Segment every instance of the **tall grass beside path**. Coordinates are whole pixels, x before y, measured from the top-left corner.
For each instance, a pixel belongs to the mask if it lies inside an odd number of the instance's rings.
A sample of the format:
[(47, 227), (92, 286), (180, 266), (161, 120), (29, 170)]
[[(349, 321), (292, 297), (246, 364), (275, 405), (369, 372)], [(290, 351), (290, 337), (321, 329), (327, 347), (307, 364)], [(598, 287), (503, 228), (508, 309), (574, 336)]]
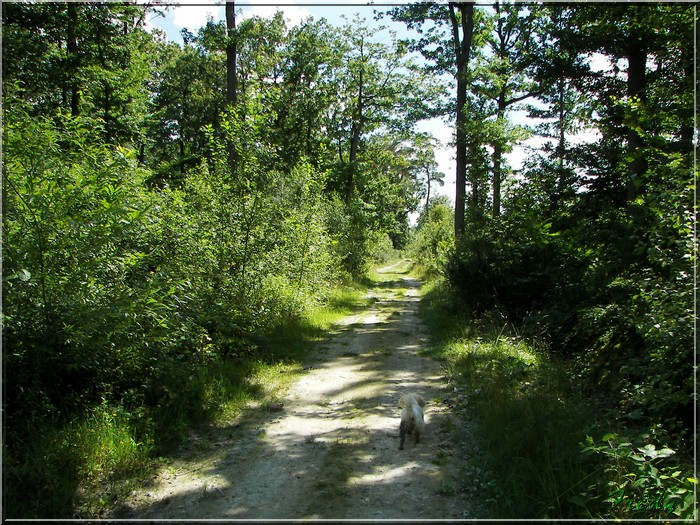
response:
[(43, 519), (100, 518), (129, 494), (131, 490), (159, 468), (195, 432), (210, 425), (229, 425), (245, 415), (247, 411), (266, 407), (280, 400), (289, 384), (302, 373), (304, 360), (315, 346), (340, 319), (363, 307), (368, 301), (362, 297), (362, 288), (356, 285), (332, 290), (325, 303), (311, 307), (301, 318), (289, 319), (249, 342), (248, 355), (226, 356), (215, 355), (193, 370), (188, 363), (170, 363), (169, 383), (165, 385), (161, 402), (156, 408), (142, 405), (126, 406), (104, 399), (102, 404), (68, 423), (60, 424), (45, 422), (24, 433), (32, 438), (19, 449), (24, 451), (22, 456), (3, 454), (3, 518)]
[(571, 364), (552, 357), (545, 347), (540, 347), (520, 336), (517, 327), (504, 322), (496, 315), (469, 318), (439, 281), (424, 286), (420, 312), (432, 335), (431, 355), (443, 361), (447, 377), (455, 390), (457, 409), (475, 424), (479, 443), (469, 446), (478, 450), (471, 469), (464, 473), (462, 489), (476, 493), (483, 504), (477, 517), (506, 519), (639, 518), (693, 519), (696, 481), (689, 470), (688, 460), (669, 447), (672, 438), (660, 424), (647, 429), (626, 424), (616, 407), (607, 406), (604, 399), (595, 398), (589, 386), (572, 379)]

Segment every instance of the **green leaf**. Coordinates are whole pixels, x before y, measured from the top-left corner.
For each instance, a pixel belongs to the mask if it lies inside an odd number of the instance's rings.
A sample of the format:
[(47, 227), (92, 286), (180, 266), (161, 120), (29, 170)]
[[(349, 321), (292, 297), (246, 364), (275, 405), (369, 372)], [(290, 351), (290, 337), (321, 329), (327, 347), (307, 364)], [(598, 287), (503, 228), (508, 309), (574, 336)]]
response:
[(658, 453), (655, 449), (655, 445), (651, 444), (647, 444), (646, 446), (638, 450), (641, 452), (641, 453), (648, 457), (653, 459), (657, 457)]
[(675, 452), (675, 451), (669, 448), (664, 448), (658, 451), (657, 452), (657, 457), (661, 458), (668, 457), (676, 453)]

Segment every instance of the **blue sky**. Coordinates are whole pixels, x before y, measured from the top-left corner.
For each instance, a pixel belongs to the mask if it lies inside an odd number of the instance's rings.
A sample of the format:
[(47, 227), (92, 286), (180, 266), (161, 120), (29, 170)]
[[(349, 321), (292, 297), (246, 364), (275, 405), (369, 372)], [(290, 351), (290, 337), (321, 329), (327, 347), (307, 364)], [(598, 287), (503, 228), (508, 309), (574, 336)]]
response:
[[(278, 10), (284, 13), (289, 26), (293, 26), (312, 15), (315, 19), (326, 18), (332, 25), (343, 25), (342, 14), (352, 19), (354, 13), (358, 13), (368, 21), (372, 22), (375, 10), (386, 11), (387, 7), (376, 7), (368, 5), (366, 1), (354, 0), (344, 0), (336, 2), (317, 2), (317, 5), (310, 5), (314, 1), (302, 0), (298, 4), (292, 0), (283, 0), (279, 4), (272, 0), (256, 2), (250, 0), (236, 2), (238, 16), (243, 19), (252, 16), (271, 17)], [(148, 23), (154, 26), (163, 29), (170, 40), (181, 42), (180, 29), (185, 28), (193, 32), (206, 23), (209, 16), (216, 20), (225, 20), (224, 6), (221, 1), (209, 0), (196, 0), (189, 2), (184, 0), (177, 5), (173, 2), (162, 2), (166, 9), (165, 18), (152, 16)], [(402, 24), (395, 24), (398, 30), (403, 29)], [(391, 24), (387, 19), (383, 24)]]

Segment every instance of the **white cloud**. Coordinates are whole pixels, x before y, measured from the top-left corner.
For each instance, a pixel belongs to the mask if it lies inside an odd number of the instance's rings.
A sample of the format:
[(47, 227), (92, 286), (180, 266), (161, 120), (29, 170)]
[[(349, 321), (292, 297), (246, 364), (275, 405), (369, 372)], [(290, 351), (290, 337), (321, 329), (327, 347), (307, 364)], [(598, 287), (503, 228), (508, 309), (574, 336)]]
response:
[(181, 5), (172, 7), (172, 23), (181, 28), (186, 28), (190, 31), (194, 32), (199, 28), (207, 24), (208, 18), (212, 17), (216, 20), (223, 19), (223, 7), (219, 5)]
[[(185, 28), (193, 32), (207, 23), (208, 19), (212, 17), (216, 21), (225, 19), (225, 9), (223, 2), (217, 5), (213, 3), (209, 5), (173, 5), (170, 9), (169, 17), (173, 25), (179, 28)], [(237, 3), (236, 8), (239, 21), (255, 16), (266, 18), (272, 18), (278, 10), (282, 11), (289, 27), (294, 27), (310, 16), (309, 11), (303, 7), (292, 5), (281, 6), (269, 5), (251, 5)]]
[(591, 71), (596, 72), (604, 72), (608, 71), (611, 67), (611, 62), (607, 56), (603, 54), (595, 52), (596, 53), (588, 53), (588, 59)]

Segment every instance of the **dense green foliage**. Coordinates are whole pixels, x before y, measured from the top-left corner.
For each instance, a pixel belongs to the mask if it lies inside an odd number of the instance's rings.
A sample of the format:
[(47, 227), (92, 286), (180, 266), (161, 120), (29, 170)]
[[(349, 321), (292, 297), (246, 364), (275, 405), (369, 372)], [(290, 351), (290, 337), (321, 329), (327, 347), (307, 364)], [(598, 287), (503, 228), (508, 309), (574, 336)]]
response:
[(512, 324), (492, 310), (489, 314), (477, 316), (467, 313), (445, 282), (436, 282), (424, 289), (421, 314), (432, 330), (430, 354), (443, 360), (447, 378), (456, 394), (453, 407), (475, 428), (476, 441), (462, 443), (460, 453), (470, 455), (470, 462), (460, 481), (462, 490), (478, 495), (474, 510), (474, 518), (527, 519), (674, 518), (693, 519), (696, 484), (688, 458), (679, 458), (679, 447), (687, 447), (672, 430), (659, 423), (639, 427), (620, 417), (617, 408), (607, 403), (593, 401), (587, 383), (570, 380), (577, 367), (576, 363), (549, 352), (547, 346), (525, 337)]
[[(583, 6), (496, 6), (476, 16), (475, 57), (467, 73), (474, 83), (467, 102), (474, 117), (467, 132), (471, 142), (471, 185), (467, 208), (468, 224), (445, 268), (447, 278), (468, 309), (481, 313), (497, 308), (511, 321), (524, 322), (531, 334), (544, 340), (560, 355), (574, 356), (579, 364), (578, 373), (614, 397), (623, 411), (688, 430), (693, 417), (692, 370), (694, 238), (692, 120), (693, 64), (692, 59), (693, 9), (678, 5), (632, 7), (610, 6), (601, 11)], [(515, 177), (506, 177), (510, 170), (500, 155), (525, 136), (503, 121), (507, 109), (515, 103), (543, 122), (532, 130), (550, 141), (527, 158)], [(427, 50), (441, 40), (437, 27), (448, 23), (434, 11), (435, 25), (413, 44)], [(410, 17), (424, 7), (411, 6), (393, 11), (393, 16), (421, 29), (423, 25)], [(593, 70), (588, 59), (595, 52), (607, 69)], [(575, 131), (586, 130), (593, 138), (574, 144)], [(437, 64), (438, 58), (425, 52)]]
[[(470, 95), (471, 113), (484, 121), (470, 124), (472, 147), (471, 187), (467, 207), (468, 225), (446, 257), (425, 249), (435, 227), (430, 221), (419, 230), (417, 244), (433, 266), (442, 264), (450, 291), (473, 318), (494, 317), (519, 327), (520, 334), (566, 364), (566, 373), (583, 391), (568, 396), (564, 413), (545, 399), (560, 395), (561, 387), (551, 384), (521, 392), (520, 364), (496, 352), (481, 366), (471, 354), (485, 352), (483, 343), (455, 362), (467, 385), (489, 383), (494, 366), (509, 386), (489, 393), (482, 423), (487, 443), (498, 434), (501, 448), (491, 458), (521, 457), (521, 450), (507, 450), (506, 436), (551, 449), (550, 436), (564, 434), (566, 426), (580, 430), (564, 457), (577, 463), (574, 469), (554, 465), (543, 470), (559, 472), (557, 497), (566, 495), (568, 499), (544, 501), (531, 517), (611, 515), (619, 517), (658, 517), (646, 507), (652, 488), (665, 487), (675, 507), (670, 515), (692, 516), (694, 483), (680, 472), (689, 464), (695, 414), (693, 352), (695, 290), (692, 279), (696, 262), (692, 120), (693, 64), (689, 51), (693, 46), (694, 9), (679, 5), (618, 6), (505, 6), (483, 11), (476, 30), (493, 49), (485, 63), (479, 54), (468, 74), (476, 82)], [(502, 163), (494, 139), (501, 141), (500, 150), (517, 141), (512, 128), (498, 124), (504, 113), (493, 86), (509, 90), (504, 100), (532, 101), (521, 108), (542, 121), (531, 130), (549, 140), (542, 149), (529, 155), (517, 173)], [(545, 487), (534, 482), (534, 475), (515, 476), (511, 484), (520, 499), (503, 517), (523, 517), (522, 509), (545, 494)], [(588, 467), (573, 457), (578, 443), (602, 475), (593, 477), (590, 488), (579, 484)], [(570, 421), (560, 429), (538, 433), (515, 430), (535, 423), (538, 414), (554, 425)], [(627, 490), (624, 505), (612, 498), (592, 507), (590, 499), (614, 489)], [(600, 408), (606, 420), (575, 413), (586, 402)], [(592, 52), (608, 65), (602, 71), (591, 68)], [(423, 45), (438, 41), (433, 29), (424, 32)], [(529, 451), (530, 469), (547, 463)], [(542, 381), (540, 371), (525, 374), (528, 384)], [(534, 484), (536, 494), (523, 493), (514, 487)], [(588, 130), (591, 139), (574, 141), (578, 130)], [(654, 447), (668, 447), (682, 454), (654, 453)], [(613, 430), (612, 435), (594, 443), (587, 432), (599, 437)], [(507, 37), (513, 45), (493, 47)], [(569, 483), (576, 483), (576, 492), (564, 491)], [(407, 6), (397, 17), (406, 21)]]
[[(655, 69), (644, 77), (643, 92), (630, 97), (629, 87), (616, 76), (595, 73), (580, 67), (553, 71), (543, 62), (533, 79), (573, 78), (582, 105), (585, 85), (598, 85), (600, 96), (586, 100), (588, 119), (581, 124), (600, 131), (600, 140), (574, 147), (562, 140), (557, 148), (530, 158), (505, 198), (503, 216), (488, 222), (481, 213), (470, 214), (478, 218), (460, 241), (446, 269), (449, 280), (471, 309), (484, 311), (498, 306), (509, 319), (526, 323), (535, 335), (545, 338), (557, 353), (577, 356), (580, 373), (613, 395), (622, 410), (688, 430), (692, 418), (693, 256), (692, 150), (688, 137), (692, 82), (685, 46), (691, 46), (692, 11), (678, 6), (650, 7), (625, 11), (619, 23), (609, 20), (607, 36), (625, 39), (627, 18), (661, 17), (678, 31), (658, 34), (643, 43)], [(587, 10), (552, 8), (544, 13), (579, 22), (582, 26), (575, 34), (573, 29), (559, 30), (546, 46), (567, 50), (563, 58), (599, 50), (615, 61), (625, 57), (630, 48), (577, 40), (600, 15)], [(644, 139), (631, 150), (628, 138), (633, 131)], [(643, 159), (643, 170), (636, 159)]]
[(411, 245), (411, 252), (421, 271), (427, 278), (433, 278), (440, 275), (454, 248), (454, 231), (452, 210), (449, 204), (449, 200), (443, 196), (431, 199), (419, 217), (414, 239)]
[[(322, 305), (339, 308), (336, 289), (363, 275), (373, 257), (385, 257), (408, 241), (408, 214), (416, 208), (420, 194), (419, 173), (408, 163), (413, 124), (422, 117), (420, 107), (402, 113), (396, 98), (417, 93), (421, 82), (408, 83), (411, 61), (390, 42), (376, 42), (372, 31), (348, 24), (342, 29), (311, 20), (289, 30), (281, 16), (243, 20), (237, 31), (239, 62), (237, 104), (226, 106), (224, 54), (228, 41), (223, 23), (211, 22), (177, 46), (142, 28), (150, 7), (116, 4), (3, 4), (3, 323), (5, 442), (3, 469), (7, 515), (29, 517), (93, 515), (120, 494), (113, 489), (129, 471), (147, 465), (150, 452), (174, 443), (191, 424), (208, 419), (233, 399), (260, 394), (248, 388), (261, 364), (286, 358), (274, 350), (279, 332), (287, 332), (293, 347), (293, 329), (320, 315)], [(300, 331), (300, 342), (320, 334), (311, 329)]]
[[(128, 3), (3, 3), (3, 159), (2, 172), (4, 451), (5, 517), (96, 516), (132, 470), (146, 468), (151, 453), (175, 442), (191, 424), (207, 420), (246, 396), (265, 398), (265, 367), (291, 366), (278, 338), (285, 332), (302, 347), (329, 324), (313, 321), (325, 307), (343, 307), (337, 288), (362, 278), (373, 260), (385, 261), (408, 245), (428, 276), (443, 272), (453, 297), (472, 315), (495, 316), (519, 327), (536, 348), (497, 336), (491, 346), (456, 349), (454, 370), (484, 384), (485, 399), (505, 399), (484, 438), (495, 471), (506, 457), (520, 457), (520, 446), (547, 448), (550, 436), (576, 426), (581, 431), (561, 443), (563, 457), (582, 442), (589, 459), (602, 457), (609, 475), (575, 487), (581, 497), (629, 481), (641, 499), (647, 483), (667, 484), (687, 510), (688, 481), (678, 477), (692, 433), (695, 230), (693, 144), (693, 6), (678, 4), (631, 6), (499, 5), (458, 10), (430, 2), (389, 10), (419, 36), (403, 40), (358, 18), (339, 27), (311, 18), (290, 29), (282, 16), (245, 18), (233, 29), (213, 19), (178, 45), (143, 27), (155, 8)], [(434, 140), (414, 127), (422, 118), (459, 115), (459, 162), (468, 183), (457, 240), (450, 202), (430, 194), (430, 184), (444, 179), (436, 169)], [(573, 464), (550, 464), (562, 477), (518, 492), (503, 517), (517, 517), (534, 497), (540, 498), (530, 517), (605, 514), (603, 508), (581, 503), (565, 485), (587, 470), (580, 457)], [(515, 171), (508, 165), (507, 154), (532, 133), (548, 140)], [(612, 409), (608, 425), (584, 425), (586, 399)], [(548, 435), (532, 434), (519, 446), (513, 426), (523, 428), (537, 420), (554, 425)], [(227, 55), (236, 48), (235, 97), (228, 96)], [(512, 120), (514, 110), (525, 111), (536, 125), (526, 128)], [(458, 23), (469, 35), (460, 51), (451, 40)], [(464, 89), (458, 109), (448, 95), (456, 83)], [(559, 392), (572, 400), (572, 411), (554, 402)], [(565, 373), (581, 389), (573, 393), (563, 386)], [(426, 198), (415, 232), (408, 224)], [(533, 479), (513, 476), (507, 490)], [(488, 440), (501, 432), (514, 437), (502, 443)], [(604, 59), (604, 70), (591, 68), (593, 56)], [(552, 459), (534, 455), (528, 469)], [(583, 129), (593, 138), (575, 141)]]

